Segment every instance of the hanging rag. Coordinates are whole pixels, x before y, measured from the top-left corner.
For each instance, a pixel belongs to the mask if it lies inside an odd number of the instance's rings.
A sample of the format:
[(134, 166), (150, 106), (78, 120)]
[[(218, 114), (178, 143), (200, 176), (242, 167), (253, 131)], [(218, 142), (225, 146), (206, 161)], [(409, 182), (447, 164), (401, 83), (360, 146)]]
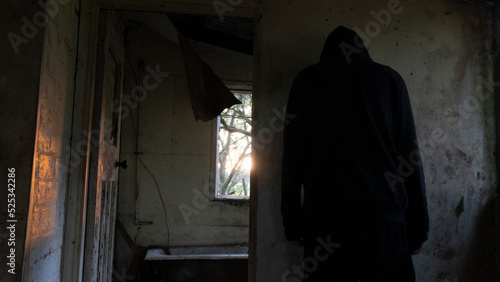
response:
[(182, 34), (178, 33), (178, 38), (184, 62), (188, 84), (188, 88), (192, 107), (195, 119), (206, 122), (215, 118), (226, 109), (236, 104), (242, 103), (232, 93), (215, 73), (211, 67), (206, 63), (196, 54)]

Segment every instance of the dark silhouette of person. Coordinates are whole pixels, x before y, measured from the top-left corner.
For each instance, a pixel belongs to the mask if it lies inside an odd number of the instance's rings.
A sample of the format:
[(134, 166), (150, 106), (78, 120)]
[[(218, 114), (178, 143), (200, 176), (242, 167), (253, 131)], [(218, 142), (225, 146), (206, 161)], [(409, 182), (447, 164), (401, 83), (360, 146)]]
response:
[(360, 37), (353, 31), (340, 25), (328, 36), (319, 62), (301, 71), (292, 85), (287, 107), (288, 120), (284, 132), (282, 168), (282, 199), (281, 208), (286, 239), (295, 244), (304, 246), (304, 258), (301, 269), (295, 269), (294, 275), (306, 281), (365, 281), (396, 282), (415, 281), (415, 273), (411, 255), (419, 253), (428, 237), (429, 223), (424, 178), (411, 105), (405, 84), (401, 76), (391, 68), (372, 61)]

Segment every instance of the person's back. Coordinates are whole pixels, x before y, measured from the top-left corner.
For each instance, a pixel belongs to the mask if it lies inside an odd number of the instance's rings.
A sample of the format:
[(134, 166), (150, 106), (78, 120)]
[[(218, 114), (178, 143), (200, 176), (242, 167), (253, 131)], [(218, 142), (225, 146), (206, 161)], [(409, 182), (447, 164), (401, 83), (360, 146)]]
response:
[[(355, 32), (340, 26), (328, 37), (319, 63), (303, 70), (296, 78), (290, 94), (287, 110), (287, 115), (296, 116), (285, 127), (282, 180), (282, 209), (286, 238), (292, 241), (304, 239), (305, 256), (312, 255), (319, 236), (324, 240), (336, 240), (341, 246), (334, 256), (341, 255), (350, 246), (350, 260), (343, 256), (343, 261), (357, 260), (355, 252), (363, 252), (358, 247), (354, 250), (348, 241), (357, 233), (376, 232), (367, 239), (378, 243), (379, 225), (372, 225), (388, 221), (396, 226), (384, 227), (391, 229), (406, 242), (406, 228), (409, 234), (408, 238), (414, 249), (427, 239), (428, 221), (424, 181), (419, 157), (412, 112), (405, 85), (399, 74), (390, 68), (373, 62)], [(311, 280), (322, 271), (317, 270), (309, 274), (311, 281), (323, 281), (330, 274)], [(300, 204), (300, 190), (302, 184), (304, 188), (303, 208)], [(391, 246), (381, 248), (386, 254), (390, 253)], [(405, 272), (412, 273), (412, 267)], [(360, 244), (355, 239), (352, 244)]]

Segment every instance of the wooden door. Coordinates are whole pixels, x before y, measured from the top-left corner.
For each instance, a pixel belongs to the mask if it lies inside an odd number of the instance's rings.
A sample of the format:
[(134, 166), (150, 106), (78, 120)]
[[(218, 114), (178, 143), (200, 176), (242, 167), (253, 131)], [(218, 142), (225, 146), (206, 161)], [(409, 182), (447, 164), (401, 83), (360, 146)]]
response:
[(95, 89), (93, 102), (94, 106), (92, 122), (89, 177), (85, 235), (83, 281), (112, 281), (115, 229), (115, 222), (117, 210), (117, 187), (119, 167), (116, 165), (119, 160), (121, 108), (123, 77), (124, 47), (123, 42), (123, 23), (117, 11), (102, 11), (100, 16), (99, 25), (96, 67)]

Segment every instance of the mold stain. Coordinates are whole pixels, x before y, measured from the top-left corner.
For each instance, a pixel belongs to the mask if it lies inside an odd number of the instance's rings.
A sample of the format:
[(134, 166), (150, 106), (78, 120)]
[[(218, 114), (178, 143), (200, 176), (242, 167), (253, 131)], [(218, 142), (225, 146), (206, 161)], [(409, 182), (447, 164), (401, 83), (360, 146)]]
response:
[(445, 167), (445, 172), (448, 178), (453, 178), (455, 175), (455, 170), (451, 165), (450, 167), (449, 165)]

